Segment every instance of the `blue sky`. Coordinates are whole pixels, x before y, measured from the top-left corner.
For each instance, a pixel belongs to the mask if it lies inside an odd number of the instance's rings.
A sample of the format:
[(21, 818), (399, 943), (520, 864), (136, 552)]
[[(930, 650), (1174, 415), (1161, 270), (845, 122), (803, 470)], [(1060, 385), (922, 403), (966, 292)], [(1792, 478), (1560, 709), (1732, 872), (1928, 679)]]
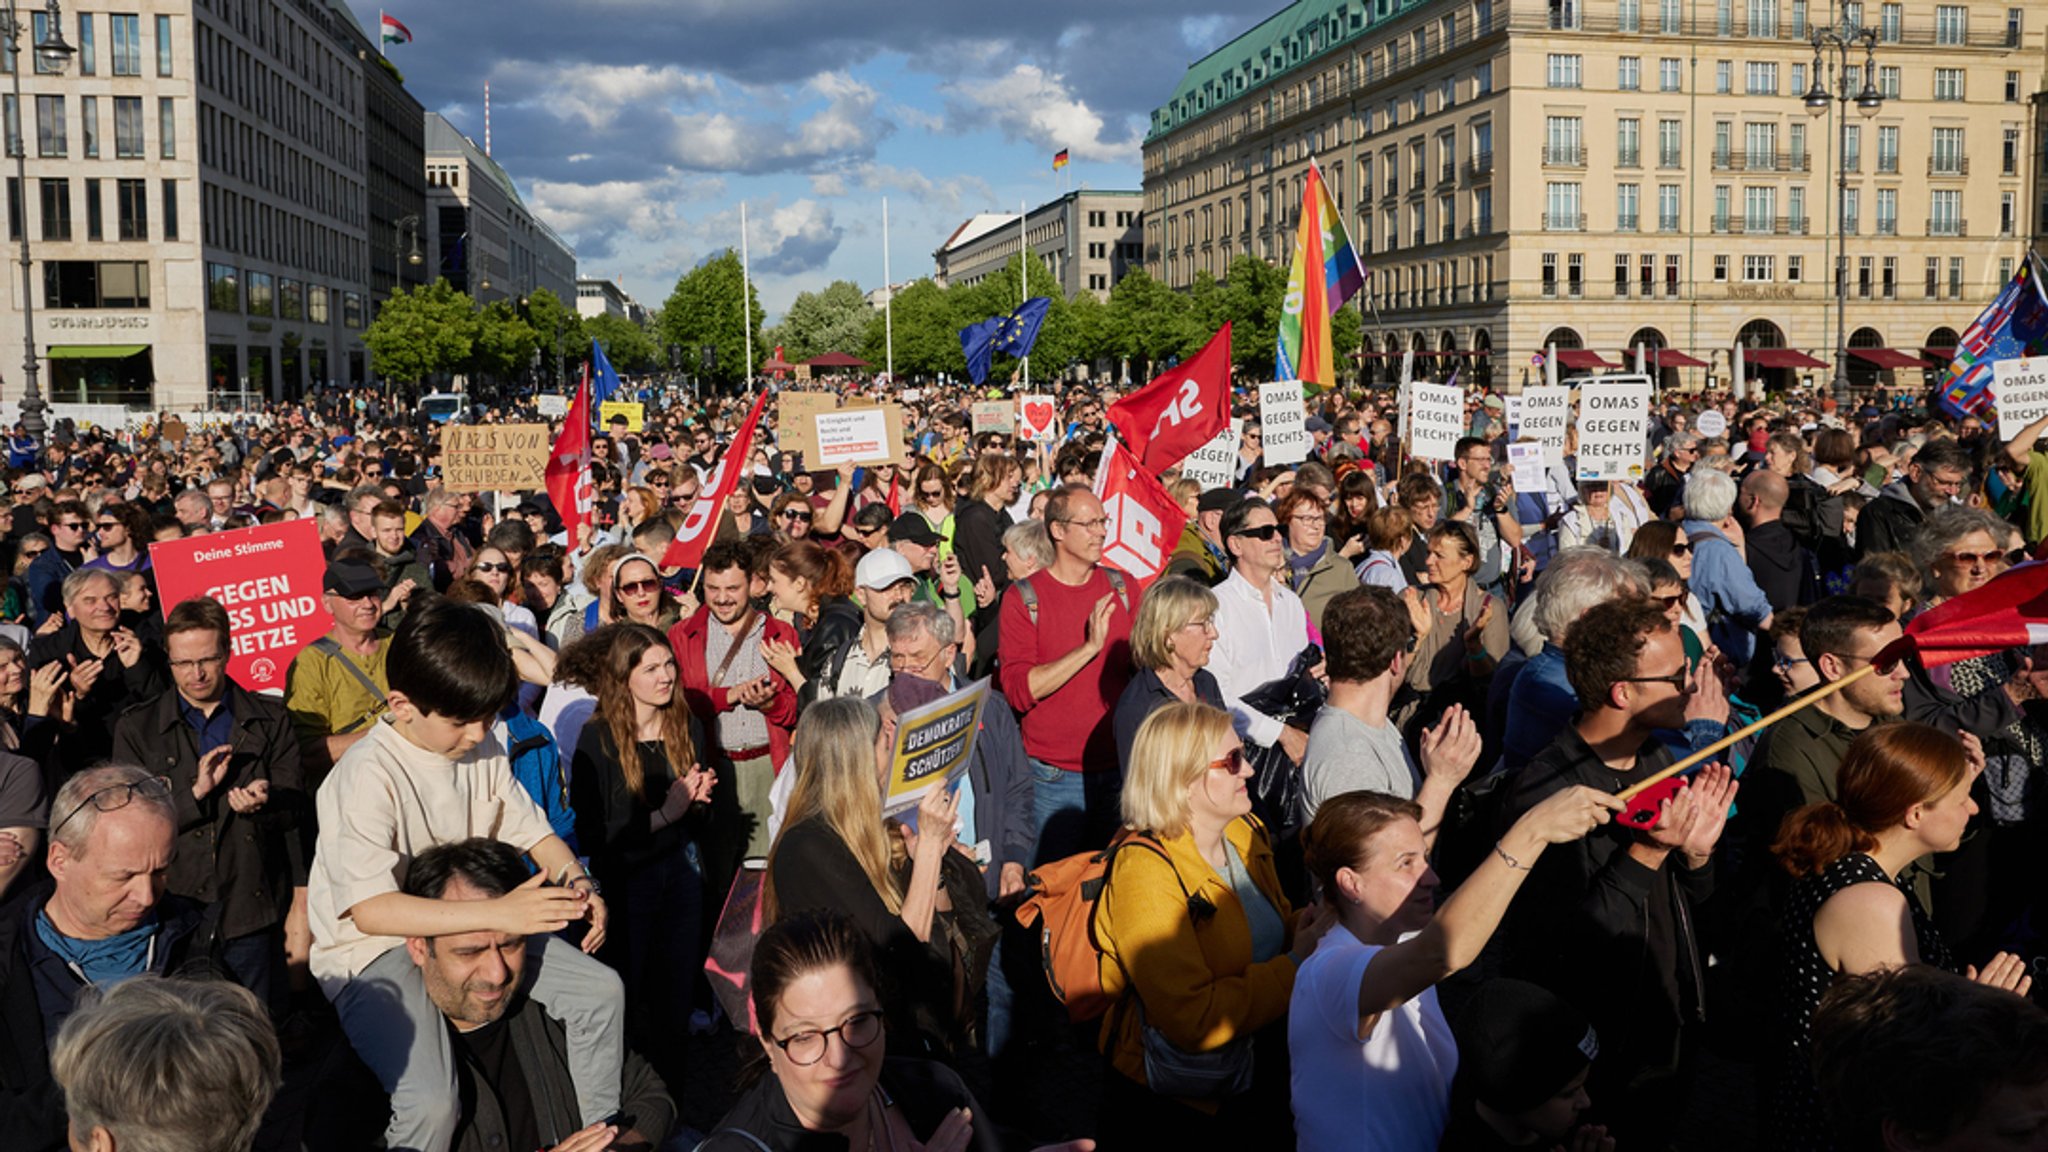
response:
[[(389, 50), (417, 98), (481, 142), (483, 86), (491, 84), (493, 155), (517, 180), (530, 206), (575, 244), (580, 274), (615, 278), (649, 307), (663, 302), (681, 272), (739, 240), (739, 203), (747, 202), (752, 267), (771, 322), (797, 293), (845, 277), (869, 289), (882, 283), (881, 199), (889, 199), (891, 273), (899, 283), (931, 272), (931, 253), (959, 223), (979, 211), (1011, 211), (1057, 194), (1051, 155), (1068, 147), (1075, 187), (1137, 188), (1140, 142), (1149, 111), (1169, 94), (1189, 62), (1273, 12), (1279, 0), (1047, 0), (1038, 4), (991, 6), (921, 0), (578, 0), (571, 4), (518, 0), (388, 0), (416, 40)], [(379, 7), (350, 0), (361, 23), (375, 35)]]

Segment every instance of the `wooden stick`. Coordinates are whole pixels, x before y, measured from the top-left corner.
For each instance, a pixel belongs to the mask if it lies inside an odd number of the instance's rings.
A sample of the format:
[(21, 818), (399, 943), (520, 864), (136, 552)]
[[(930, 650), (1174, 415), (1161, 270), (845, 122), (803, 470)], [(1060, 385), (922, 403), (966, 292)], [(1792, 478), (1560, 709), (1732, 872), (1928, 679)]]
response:
[(1728, 735), (1619, 793), (1617, 798), (1625, 802), (1641, 792), (1673, 776), (1681, 773), (1705, 761), (1739, 741), (1825, 698), (1870, 675), (1878, 668), (1873, 661), (1838, 680), (1829, 683)]

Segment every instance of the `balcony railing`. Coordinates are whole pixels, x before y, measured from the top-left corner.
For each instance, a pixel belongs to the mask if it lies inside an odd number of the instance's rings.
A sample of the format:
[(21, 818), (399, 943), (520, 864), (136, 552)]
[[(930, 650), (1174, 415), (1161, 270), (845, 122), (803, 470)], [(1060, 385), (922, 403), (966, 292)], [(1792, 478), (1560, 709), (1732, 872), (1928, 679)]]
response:
[(1493, 153), (1489, 150), (1482, 150), (1466, 162), (1466, 173), (1468, 178), (1473, 179), (1483, 178), (1490, 175), (1493, 169)]
[(1664, 233), (1675, 233), (1680, 231), (1680, 219), (1676, 216), (1659, 216), (1658, 231)]
[(1896, 236), (1899, 232), (1896, 218), (1881, 218), (1876, 221), (1876, 231), (1879, 236)]
[(1927, 172), (1928, 176), (1956, 177), (1967, 176), (1969, 172), (1969, 157), (1960, 155), (1944, 156), (1938, 154), (1930, 157)]
[(1895, 154), (1888, 155), (1880, 154), (1877, 160), (1876, 171), (1880, 174), (1895, 174), (1899, 172), (1899, 157)]
[(1581, 167), (1586, 166), (1586, 150), (1584, 145), (1564, 145), (1553, 144), (1545, 146), (1543, 162), (1547, 166)]
[(1929, 218), (1927, 222), (1927, 236), (1962, 237), (1967, 235), (1967, 221), (1962, 219)]
[(1440, 186), (1455, 183), (1457, 167), (1454, 161), (1446, 161), (1441, 168), (1438, 182)]
[(1757, 235), (1806, 235), (1808, 230), (1808, 222), (1806, 217), (1774, 217), (1718, 216), (1712, 218), (1712, 230), (1717, 233)]
[(1545, 231), (1566, 232), (1585, 231), (1586, 217), (1583, 213), (1575, 214), (1561, 214), (1545, 213), (1542, 218), (1542, 226)]
[(1399, 192), (1399, 183), (1397, 177), (1389, 177), (1385, 183), (1384, 187), (1383, 198), (1394, 198), (1398, 196)]
[(1626, 149), (1618, 151), (1615, 163), (1616, 167), (1625, 168), (1640, 168), (1640, 149)]
[(1618, 231), (1629, 232), (1639, 231), (1639, 225), (1640, 219), (1639, 214), (1633, 213), (1617, 214), (1616, 227)]
[(1658, 167), (1662, 170), (1678, 170), (1683, 167), (1682, 154), (1677, 151), (1662, 151), (1659, 156)]
[(1712, 159), (1713, 169), (1720, 171), (1751, 172), (1805, 172), (1810, 170), (1811, 160), (1810, 154), (1804, 152), (1726, 151), (1715, 150)]

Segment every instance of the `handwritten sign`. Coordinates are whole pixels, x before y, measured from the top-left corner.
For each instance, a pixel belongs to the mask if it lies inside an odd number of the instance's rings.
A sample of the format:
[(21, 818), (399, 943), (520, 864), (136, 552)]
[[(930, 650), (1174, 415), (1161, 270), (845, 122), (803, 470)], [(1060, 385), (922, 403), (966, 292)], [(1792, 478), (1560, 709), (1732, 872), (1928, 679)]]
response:
[(1270, 466), (1294, 464), (1307, 460), (1314, 441), (1306, 428), (1306, 413), (1302, 386), (1297, 380), (1260, 384), (1260, 414), (1264, 463)]
[(1016, 430), (1017, 410), (1013, 402), (1005, 400), (976, 401), (972, 407), (972, 429), (975, 434), (992, 433), (1010, 434)]
[(1521, 407), (1518, 425), (1517, 439), (1564, 448), (1571, 412), (1570, 388), (1563, 386), (1530, 386), (1524, 388), (1520, 397)]
[(1034, 394), (1020, 397), (1018, 403), (1019, 420), (1017, 426), (1017, 433), (1022, 439), (1032, 442), (1050, 442), (1059, 440), (1061, 428), (1054, 396)]
[(2021, 430), (2048, 414), (2048, 357), (1997, 360), (1993, 362), (1992, 396), (1997, 406), (2000, 438), (2007, 441), (2013, 440)]
[(1454, 459), (1456, 444), (1465, 433), (1463, 394), (1458, 386), (1416, 382), (1410, 385), (1409, 452), (1416, 459), (1446, 461)]
[(915, 807), (926, 793), (956, 781), (967, 771), (988, 694), (989, 679), (984, 678), (932, 703), (904, 712), (898, 717), (896, 738), (883, 805), (884, 817)]
[(322, 601), (322, 582), (325, 566), (317, 524), (313, 519), (295, 519), (274, 524), (161, 542), (150, 545), (150, 557), (158, 585), (160, 609), (166, 613), (184, 600), (208, 596), (226, 608), (232, 628), (228, 676), (250, 692), (283, 692), (287, 668), (298, 652), (332, 628), (332, 619)]
[(549, 419), (560, 419), (566, 417), (569, 409), (569, 399), (565, 396), (550, 394), (542, 394), (535, 397), (537, 411), (543, 417)]
[(834, 468), (843, 463), (885, 462), (894, 458), (888, 439), (888, 423), (885, 413), (880, 407), (817, 413), (812, 417), (817, 454), (806, 458), (815, 460), (818, 468)]
[(637, 433), (642, 432), (644, 416), (644, 407), (641, 403), (624, 401), (606, 401), (600, 407), (600, 426), (609, 432), (614, 418), (624, 417), (626, 432)]
[(511, 491), (533, 491), (545, 488), (545, 470), (552, 447), (548, 426), (539, 424), (497, 425), (442, 425), (441, 465), (443, 485), (455, 492)]
[(1183, 477), (1193, 479), (1200, 483), (1204, 491), (1233, 487), (1240, 462), (1239, 455), (1241, 441), (1240, 420), (1232, 419), (1221, 433), (1182, 460), (1181, 471)]
[(1644, 472), (1652, 389), (1648, 381), (1615, 383), (1589, 381), (1579, 386), (1577, 481), (1641, 480)]
[(777, 414), (776, 428), (778, 445), (783, 449), (800, 453), (809, 462), (817, 459), (816, 427), (813, 418), (816, 414), (837, 411), (839, 398), (833, 393), (784, 391), (776, 398)]

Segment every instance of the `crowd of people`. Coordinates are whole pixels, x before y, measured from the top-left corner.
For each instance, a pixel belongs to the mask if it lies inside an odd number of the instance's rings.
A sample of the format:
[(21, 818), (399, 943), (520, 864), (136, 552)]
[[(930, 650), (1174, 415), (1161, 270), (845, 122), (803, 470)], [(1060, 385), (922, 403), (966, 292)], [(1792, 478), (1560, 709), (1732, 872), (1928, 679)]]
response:
[[(1157, 578), (1103, 563), (1112, 520), (1091, 485), (1111, 436), (1103, 390), (1069, 387), (1050, 440), (972, 429), (970, 390), (899, 392), (906, 436), (893, 463), (808, 469), (771, 401), (744, 460), (726, 458), (753, 397), (655, 397), (638, 431), (610, 421), (594, 435), (591, 518), (568, 523), (543, 492), (462, 494), (443, 485), (434, 431), (340, 394), (222, 426), (61, 433), (11, 470), (0, 630), (0, 1148), (43, 1149), (925, 1149), (1208, 1147), (1335, 1149), (2048, 1149), (2048, 1017), (2034, 1001), (2048, 760), (2048, 651), (2008, 650), (1940, 666), (1874, 662), (1910, 620), (2029, 561), (2048, 533), (2048, 419), (2003, 442), (1994, 422), (1837, 401), (1670, 393), (1654, 405), (1641, 482), (1578, 482), (1571, 439), (1550, 453), (1536, 490), (1517, 489), (1501, 398), (1471, 389), (1467, 433), (1442, 463), (1405, 452), (1392, 393), (1326, 391), (1311, 399), (1308, 459), (1269, 465), (1251, 399), (1232, 484), (1164, 475), (1187, 525)], [(238, 629), (214, 598), (159, 604), (150, 544), (298, 518), (318, 524), (331, 629), (292, 658), (281, 697), (245, 690), (228, 672)], [(899, 718), (985, 680), (988, 696), (959, 782), (884, 815)], [(1080, 920), (1107, 1009), (1095, 1015), (1050, 980), (1055, 924), (1019, 922), (1049, 866), (1082, 856), (1102, 870)], [(670, 547), (721, 468), (738, 475), (701, 557), (674, 566)], [(1709, 745), (1727, 745), (1664, 789), (1620, 796)], [(1836, 683), (1840, 688), (1754, 734), (1749, 722)]]

